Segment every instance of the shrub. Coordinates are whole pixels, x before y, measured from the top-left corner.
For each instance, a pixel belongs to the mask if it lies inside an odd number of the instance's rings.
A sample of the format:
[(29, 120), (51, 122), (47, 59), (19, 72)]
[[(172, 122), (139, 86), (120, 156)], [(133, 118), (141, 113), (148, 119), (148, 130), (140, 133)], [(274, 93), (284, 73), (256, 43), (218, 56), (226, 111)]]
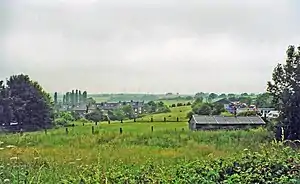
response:
[(176, 107), (176, 104), (172, 104), (171, 108), (172, 107)]
[(191, 118), (192, 116), (193, 114), (194, 116), (194, 112), (192, 111), (191, 111), (187, 113), (187, 118)]
[(102, 119), (102, 113), (99, 111), (96, 111), (86, 114), (85, 118), (88, 120), (95, 122), (100, 122)]
[(190, 106), (191, 104), (191, 102), (187, 102), (187, 104), (185, 105)]
[(241, 112), (236, 115), (238, 116), (256, 116), (257, 115), (256, 111), (243, 111), (245, 112)]
[(183, 106), (183, 104), (181, 103), (177, 103), (177, 107)]
[(66, 126), (67, 125), (69, 121), (65, 120), (67, 119), (62, 118), (58, 118), (54, 120), (55, 125), (58, 126)]

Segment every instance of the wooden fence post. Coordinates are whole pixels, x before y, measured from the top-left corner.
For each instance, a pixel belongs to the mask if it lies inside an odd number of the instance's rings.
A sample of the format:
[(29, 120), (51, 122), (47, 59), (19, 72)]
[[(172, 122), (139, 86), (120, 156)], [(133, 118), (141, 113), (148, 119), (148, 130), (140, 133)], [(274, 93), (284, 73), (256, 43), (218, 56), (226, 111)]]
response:
[(121, 135), (123, 131), (121, 127), (120, 129), (120, 133)]
[(46, 128), (44, 129), (45, 135), (47, 135), (47, 129)]
[(97, 127), (98, 122), (96, 120), (95, 124)]
[(123, 123), (123, 119), (122, 118), (120, 122)]
[(166, 117), (164, 117), (164, 122), (166, 122)]
[(134, 118), (134, 122), (136, 122), (136, 118)]
[(67, 127), (65, 130), (66, 134), (70, 133), (69, 132)]
[(94, 134), (94, 126), (92, 126), (92, 134)]
[(151, 126), (151, 132), (153, 132), (153, 126)]
[(110, 120), (108, 120), (108, 124), (110, 124)]
[(20, 132), (20, 136), (23, 136), (23, 129), (21, 127)]
[(177, 122), (179, 122), (179, 118), (177, 116)]
[(151, 122), (153, 122), (153, 117), (151, 117)]
[(83, 121), (82, 125), (85, 126), (85, 123)]

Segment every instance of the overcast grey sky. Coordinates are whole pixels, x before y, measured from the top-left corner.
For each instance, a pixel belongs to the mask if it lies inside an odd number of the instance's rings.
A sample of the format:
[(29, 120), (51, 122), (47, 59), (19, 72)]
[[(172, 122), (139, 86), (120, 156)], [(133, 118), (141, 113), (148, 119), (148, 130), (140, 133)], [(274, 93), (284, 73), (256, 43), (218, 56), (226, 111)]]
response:
[(38, 81), (48, 91), (64, 91), (74, 88), (84, 89), (93, 92), (168, 92), (193, 93), (201, 91), (214, 92), (260, 92), (265, 90), (266, 82), (270, 79), (273, 68), (278, 62), (284, 62), (285, 52), (288, 45), (300, 43), (300, 34), (299, 13), (300, 5), (297, 1), (281, 0), (165, 0), (58, 0), (0, 0), (1, 27), (0, 36), (1, 41), (0, 62), (0, 78), (4, 78), (13, 74), (24, 73), (29, 74), (31, 78)]

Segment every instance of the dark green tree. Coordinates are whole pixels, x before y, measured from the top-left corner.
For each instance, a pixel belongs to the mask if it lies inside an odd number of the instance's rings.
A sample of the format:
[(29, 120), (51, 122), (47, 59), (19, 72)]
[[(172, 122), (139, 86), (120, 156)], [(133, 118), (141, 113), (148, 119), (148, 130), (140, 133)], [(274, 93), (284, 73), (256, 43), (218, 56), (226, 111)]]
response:
[(71, 95), (71, 105), (73, 105), (74, 107), (75, 103), (75, 92), (76, 91), (72, 90)]
[(67, 92), (66, 95), (66, 104), (69, 105), (70, 105), (70, 92)]
[(58, 103), (58, 95), (56, 91), (54, 94), (54, 104), (57, 105)]
[(63, 95), (63, 105), (67, 104), (66, 103), (66, 95)]
[(87, 101), (87, 92), (85, 90), (82, 95), (82, 99), (85, 104)]
[(25, 131), (38, 130), (40, 129), (52, 127), (53, 123), (53, 103), (49, 94), (45, 92), (42, 88), (38, 83), (31, 80), (28, 75), (21, 74), (12, 76), (6, 81), (6, 87), (1, 86), (1, 93), (0, 104), (3, 104), (2, 116), (5, 117), (1, 120), (8, 126), (11, 122), (15, 122), (18, 124), (18, 128), (21, 128)]
[(300, 58), (300, 47), (296, 48), (292, 45), (288, 47), (286, 53), (287, 55), (285, 64), (279, 64), (274, 68), (272, 77), (272, 81), (269, 81), (267, 90), (273, 98), (273, 102), (275, 106), (280, 112), (280, 120), (284, 127), (284, 135), (285, 139), (293, 140), (300, 139)]
[(76, 89), (75, 98), (75, 104), (77, 105), (79, 102), (79, 96), (78, 89)]
[(126, 105), (122, 107), (122, 111), (124, 112), (125, 116), (129, 118), (129, 119), (134, 118), (134, 113), (133, 109), (131, 105)]
[(208, 101), (211, 102), (213, 102), (211, 101), (215, 99), (219, 96), (218, 95), (214, 93), (210, 93), (208, 97)]
[(219, 95), (219, 98), (227, 98), (227, 95), (224, 93), (223, 93)]
[(211, 115), (212, 112), (212, 108), (210, 104), (206, 103), (205, 103), (201, 105), (200, 106), (199, 108), (196, 112), (196, 114), (203, 115)]
[(268, 93), (264, 93), (260, 94), (256, 97), (255, 104), (257, 107), (264, 108), (269, 108), (274, 107), (273, 102), (272, 104), (273, 99), (272, 101), (272, 96)]
[(83, 100), (81, 91), (80, 89), (78, 94), (79, 98), (79, 104), (82, 104), (82, 98)]

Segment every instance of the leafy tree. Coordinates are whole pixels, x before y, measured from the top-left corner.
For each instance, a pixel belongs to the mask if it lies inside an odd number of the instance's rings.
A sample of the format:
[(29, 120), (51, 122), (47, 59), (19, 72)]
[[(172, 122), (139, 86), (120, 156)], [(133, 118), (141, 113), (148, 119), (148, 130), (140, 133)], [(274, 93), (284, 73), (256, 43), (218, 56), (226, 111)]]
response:
[(126, 105), (122, 107), (122, 109), (124, 113), (127, 117), (131, 119), (132, 118), (134, 118), (134, 113), (133, 109), (131, 105)]
[(58, 95), (56, 91), (54, 94), (54, 104), (57, 105), (58, 103)]
[(18, 123), (18, 128), (21, 128), (25, 131), (38, 130), (44, 128), (48, 128), (53, 126), (53, 120), (54, 114), (53, 107), (53, 103), (49, 94), (45, 92), (42, 88), (38, 83), (31, 80), (28, 75), (14, 75), (9, 78), (6, 82), (5, 88), (2, 81), (0, 103), (3, 107), (2, 115), (1, 113), (0, 117), (3, 116), (2, 120), (5, 125), (9, 126), (12, 121)]
[(80, 89), (78, 94), (79, 98), (79, 104), (82, 104), (83, 100), (81, 91)]
[(71, 92), (67, 92), (66, 95), (66, 104), (69, 105), (70, 103), (70, 98), (71, 100), (70, 93)]
[(224, 93), (223, 93), (219, 95), (219, 98), (227, 98), (227, 95)]
[(191, 102), (187, 102), (186, 106), (187, 105), (188, 106), (192, 105)]
[(196, 113), (200, 115), (210, 115), (212, 113), (212, 109), (210, 104), (206, 103), (205, 103), (201, 105), (200, 106)]
[(196, 98), (196, 99), (193, 103), (191, 107), (193, 108), (195, 106), (199, 104), (202, 104), (203, 102), (203, 97), (200, 97)]
[(75, 103), (75, 94), (74, 90), (72, 90), (71, 95), (71, 105), (73, 105), (74, 107)]
[(239, 102), (244, 103), (248, 105), (251, 105), (252, 101), (252, 98), (251, 97), (243, 96), (239, 98), (238, 101), (241, 101)]
[(67, 104), (66, 103), (66, 95), (63, 95), (63, 105)]
[(210, 102), (218, 97), (218, 95), (214, 93), (210, 93), (208, 97), (208, 99)]
[(272, 96), (268, 93), (262, 93), (264, 94), (260, 94), (256, 97), (255, 104), (256, 106), (262, 108), (267, 108), (274, 107), (274, 106), (272, 102)]
[(196, 93), (194, 97), (195, 99), (200, 98), (204, 99), (203, 98), (205, 97), (205, 93), (201, 92), (197, 92), (199, 93)]
[(181, 102), (177, 103), (177, 107), (183, 106), (183, 103), (179, 103)]
[(287, 56), (285, 64), (278, 64), (274, 69), (272, 77), (272, 81), (269, 81), (267, 90), (273, 98), (273, 101), (276, 106), (275, 107), (280, 110), (280, 119), (285, 127), (285, 138), (291, 140), (300, 139), (300, 60), (300, 46), (296, 49), (292, 45), (288, 47), (286, 52)]
[(232, 93), (230, 93), (226, 96), (233, 98), (237, 96), (236, 95)]
[(246, 97), (250, 95), (247, 93), (242, 93), (241, 95), (242, 97)]
[(117, 121), (118, 119), (119, 121), (125, 119), (126, 117), (126, 116), (123, 110), (119, 108), (117, 110), (116, 108), (113, 112), (114, 115)]
[(215, 115), (219, 115), (223, 112), (225, 112), (225, 109), (223, 104), (219, 103), (214, 103), (213, 106), (212, 114)]
[(79, 102), (79, 96), (78, 89), (76, 89), (75, 96), (75, 104), (77, 105)]
[(98, 110), (91, 112), (85, 115), (85, 117), (86, 119), (94, 122), (98, 122), (102, 121), (103, 114), (102, 111)]
[(85, 104), (87, 101), (87, 92), (85, 90), (82, 95), (82, 100)]
[(148, 113), (155, 113), (157, 110), (157, 104), (153, 101), (149, 101), (147, 104), (149, 105), (150, 109), (149, 108), (150, 112)]

